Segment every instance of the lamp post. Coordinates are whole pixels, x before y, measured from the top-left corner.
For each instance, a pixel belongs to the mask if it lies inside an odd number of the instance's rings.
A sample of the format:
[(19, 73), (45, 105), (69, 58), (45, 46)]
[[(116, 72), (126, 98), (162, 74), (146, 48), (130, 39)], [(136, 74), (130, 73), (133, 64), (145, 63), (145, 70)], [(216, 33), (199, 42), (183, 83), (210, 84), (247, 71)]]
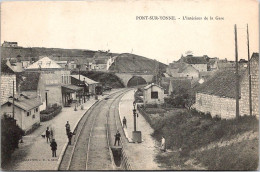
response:
[(136, 111), (135, 106), (136, 104), (134, 100), (133, 104), (134, 108), (133, 110), (134, 124), (134, 131), (136, 131)]
[(49, 90), (45, 90), (45, 94), (46, 104), (46, 110), (48, 106), (48, 94), (47, 94)]
[(137, 142), (140, 143), (142, 142), (141, 131), (137, 131), (136, 127), (137, 125), (136, 126), (137, 121), (136, 117), (138, 117), (138, 114), (136, 112), (136, 103), (134, 100), (133, 105), (134, 109), (133, 110), (134, 124), (134, 131), (132, 133), (132, 138), (133, 142)]

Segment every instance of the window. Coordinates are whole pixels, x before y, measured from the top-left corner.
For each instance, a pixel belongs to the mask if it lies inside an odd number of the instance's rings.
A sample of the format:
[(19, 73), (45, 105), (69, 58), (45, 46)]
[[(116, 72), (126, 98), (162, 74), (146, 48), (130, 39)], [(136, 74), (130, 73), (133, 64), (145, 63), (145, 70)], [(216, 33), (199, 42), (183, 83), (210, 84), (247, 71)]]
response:
[(38, 108), (36, 108), (36, 112), (38, 112)]
[(151, 92), (151, 98), (154, 99), (158, 99), (158, 92)]
[(35, 118), (35, 115), (32, 115), (32, 118)]
[(30, 116), (30, 112), (27, 112), (27, 116)]

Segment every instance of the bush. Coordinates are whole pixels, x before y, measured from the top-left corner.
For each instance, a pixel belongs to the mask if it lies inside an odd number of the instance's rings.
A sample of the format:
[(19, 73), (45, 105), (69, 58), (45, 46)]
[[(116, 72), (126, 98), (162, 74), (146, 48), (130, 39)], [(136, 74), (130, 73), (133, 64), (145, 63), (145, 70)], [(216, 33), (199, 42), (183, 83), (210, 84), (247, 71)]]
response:
[(2, 167), (8, 162), (9, 162), (11, 158), (11, 154), (13, 153), (16, 148), (18, 148), (19, 141), (22, 137), (24, 135), (24, 131), (16, 124), (16, 120), (10, 117), (7, 117), (5, 114), (4, 116), (1, 120), (1, 163)]
[(245, 116), (235, 119), (226, 120), (222, 120), (217, 116), (212, 119), (210, 113), (205, 114), (197, 111), (193, 109), (189, 112), (183, 112), (173, 113), (164, 117), (160, 116), (156, 118), (152, 118), (152, 114), (147, 116), (151, 119), (147, 120), (151, 125), (154, 130), (154, 135), (159, 142), (162, 136), (164, 136), (166, 140), (167, 147), (173, 147), (182, 148), (183, 152), (181, 156), (188, 155), (190, 151), (191, 151), (206, 145), (212, 142), (218, 141), (222, 139), (230, 139), (232, 136), (243, 133), (247, 131), (253, 130), (258, 131), (258, 121), (255, 117)]
[(57, 115), (61, 112), (62, 107), (57, 105), (58, 104), (53, 104), (52, 106), (48, 107), (47, 108), (47, 109), (40, 112), (40, 120), (41, 122), (46, 121), (51, 119)]

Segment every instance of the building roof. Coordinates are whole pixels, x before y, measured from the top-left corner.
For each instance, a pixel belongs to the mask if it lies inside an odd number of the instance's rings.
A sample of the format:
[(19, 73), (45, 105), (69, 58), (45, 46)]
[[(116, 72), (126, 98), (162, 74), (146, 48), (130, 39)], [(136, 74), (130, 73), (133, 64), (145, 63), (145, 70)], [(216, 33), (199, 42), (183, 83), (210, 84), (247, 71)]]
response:
[(208, 56), (204, 55), (206, 56), (202, 56), (198, 57), (200, 56), (186, 55), (188, 56), (184, 57), (182, 55), (181, 59), (178, 60), (178, 62), (184, 62), (190, 64), (207, 64), (207, 62), (206, 58), (208, 58)]
[[(27, 111), (40, 106), (41, 104), (42, 106), (42, 102), (37, 98), (30, 99), (22, 97), (18, 99), (16, 99), (14, 101), (14, 105), (22, 109)], [(7, 103), (11, 103), (12, 105), (13, 101), (12, 100), (8, 100), (7, 102), (2, 105), (2, 106)]]
[[(88, 85), (100, 83), (93, 80), (90, 80), (92, 79), (85, 77), (87, 76), (80, 75), (80, 81), (83, 81), (81, 82), (85, 81), (85, 83), (90, 84)], [(71, 77), (75, 78), (75, 79), (79, 80), (79, 75), (71, 75)]]
[(256, 53), (254, 52), (251, 57), (250, 61), (253, 60), (257, 60), (255, 61), (259, 62), (259, 53)]
[(156, 84), (152, 83), (153, 84), (150, 84), (144, 87), (144, 90), (148, 89), (153, 86), (156, 86), (162, 89), (164, 88)]
[(27, 67), (26, 70), (35, 69), (40, 69), (38, 68), (45, 69), (61, 69), (63, 68), (54, 61), (48, 57), (44, 57), (34, 63)]
[[(236, 77), (235, 70), (225, 70), (223, 71), (219, 71), (215, 73), (212, 77), (202, 84), (196, 89), (197, 91), (197, 92), (224, 97), (235, 98), (236, 96)], [(241, 81), (241, 76), (243, 72), (244, 71), (240, 71), (239, 74), (239, 81)], [(239, 90), (239, 94), (240, 96), (240, 92)], [(239, 86), (240, 88), (240, 83)]]
[(189, 64), (182, 62), (174, 62), (176, 63), (171, 63), (169, 66), (170, 69), (176, 69), (178, 73), (181, 73), (185, 71), (188, 67), (191, 68), (192, 68), (197, 71), (194, 67)]
[(79, 87), (75, 85), (62, 85), (61, 87), (63, 88), (65, 92), (73, 92), (83, 90), (83, 87)]

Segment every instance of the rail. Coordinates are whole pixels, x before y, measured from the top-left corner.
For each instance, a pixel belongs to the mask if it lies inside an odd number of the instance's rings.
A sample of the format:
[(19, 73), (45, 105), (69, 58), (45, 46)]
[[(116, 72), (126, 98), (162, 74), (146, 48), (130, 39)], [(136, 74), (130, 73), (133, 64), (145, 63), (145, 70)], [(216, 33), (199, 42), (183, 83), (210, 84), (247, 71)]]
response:
[[(75, 151), (75, 147), (77, 146), (78, 140), (82, 132), (84, 127), (89, 119), (91, 115), (88, 115), (83, 123), (81, 127), (78, 135), (75, 136), (77, 136), (74, 140), (74, 144), (72, 150), (72, 152), (69, 158), (68, 164), (66, 168), (66, 170), (70, 170), (72, 159), (74, 155)], [(87, 110), (85, 114), (82, 117), (78, 123), (74, 130), (74, 132), (79, 128), (79, 124), (81, 120), (82, 121), (84, 117), (87, 113), (91, 113), (95, 107), (103, 101), (102, 99), (101, 101), (97, 102), (91, 106), (89, 110)], [(88, 156), (89, 146), (90, 140), (94, 125), (95, 122), (94, 122), (93, 122), (91, 130), (88, 141), (88, 148), (86, 153), (87, 153), (86, 168), (87, 170)], [(120, 92), (124, 91), (125, 90), (120, 90), (120, 91), (113, 93), (107, 97), (111, 97)], [(58, 169), (60, 169), (61, 163), (64, 157), (65, 153), (63, 154), (62, 157), (60, 163), (59, 161)], [(67, 145), (65, 150), (63, 151), (65, 152), (67, 152), (66, 151), (68, 147), (68, 145)], [(94, 120), (95, 121), (96, 117), (95, 115)], [(113, 166), (113, 161), (112, 164)], [(112, 158), (111, 160), (113, 160)], [(110, 149), (110, 146), (109, 147)]]

